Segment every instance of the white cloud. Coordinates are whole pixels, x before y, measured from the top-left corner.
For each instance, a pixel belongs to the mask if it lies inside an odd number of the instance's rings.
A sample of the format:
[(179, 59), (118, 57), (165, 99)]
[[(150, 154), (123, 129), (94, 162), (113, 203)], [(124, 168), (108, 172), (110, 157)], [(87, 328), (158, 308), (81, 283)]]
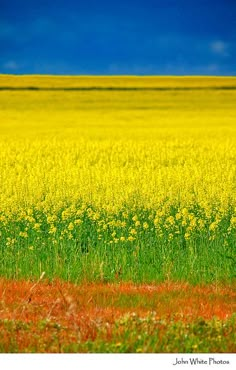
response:
[(219, 65), (214, 63), (210, 64), (206, 67), (206, 70), (210, 73), (218, 73), (219, 69)]
[(19, 69), (20, 67), (20, 65), (16, 62), (12, 60), (10, 60), (3, 64), (3, 68), (7, 70), (15, 71)]
[(221, 56), (229, 56), (228, 48), (228, 44), (220, 40), (217, 40), (210, 43), (210, 49), (212, 52)]

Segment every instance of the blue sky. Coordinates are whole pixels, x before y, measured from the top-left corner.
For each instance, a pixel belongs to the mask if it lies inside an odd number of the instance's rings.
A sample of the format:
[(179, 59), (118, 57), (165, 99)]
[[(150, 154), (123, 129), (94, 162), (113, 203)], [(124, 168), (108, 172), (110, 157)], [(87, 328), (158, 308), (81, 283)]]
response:
[(0, 0), (0, 73), (27, 74), (62, 74), (79, 75), (83, 74), (110, 75), (236, 75), (236, 0), (105, 0)]

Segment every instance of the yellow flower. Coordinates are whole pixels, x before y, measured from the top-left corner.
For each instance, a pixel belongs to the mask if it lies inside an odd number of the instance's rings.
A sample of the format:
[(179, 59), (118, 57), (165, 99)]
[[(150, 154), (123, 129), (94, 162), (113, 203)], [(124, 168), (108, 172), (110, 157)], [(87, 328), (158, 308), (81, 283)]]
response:
[(24, 238), (28, 238), (28, 236), (27, 232), (21, 232), (20, 231), (19, 236)]
[(175, 220), (180, 220), (182, 216), (180, 212), (176, 213), (175, 218), (177, 219)]
[(74, 229), (74, 225), (71, 221), (68, 226), (68, 230), (72, 231)]
[(70, 233), (68, 233), (68, 238), (69, 240), (73, 239), (73, 235)]
[(154, 220), (154, 223), (155, 227), (158, 226), (158, 225), (160, 221), (160, 220), (157, 216)]
[(41, 223), (35, 223), (35, 224), (33, 228), (33, 229), (38, 230), (40, 229), (41, 225)]
[(212, 222), (209, 227), (210, 232), (211, 231), (215, 231), (218, 227), (218, 223), (216, 222)]
[(170, 225), (174, 225), (175, 224), (175, 220), (173, 216), (169, 216), (166, 220)]
[(57, 228), (53, 225), (50, 226), (49, 234), (55, 234), (57, 230)]
[(186, 232), (184, 236), (185, 240), (189, 240), (190, 238), (190, 233)]
[(233, 228), (236, 227), (236, 217), (234, 216), (233, 216), (230, 221), (230, 223)]
[(47, 221), (49, 224), (52, 223), (57, 220), (57, 216), (55, 215), (51, 215), (47, 216)]
[(12, 246), (16, 243), (16, 239), (15, 238), (11, 238), (7, 237), (7, 240), (6, 245), (8, 246)]
[(200, 220), (199, 218), (198, 223), (200, 229), (204, 229), (205, 225), (205, 221), (201, 219)]

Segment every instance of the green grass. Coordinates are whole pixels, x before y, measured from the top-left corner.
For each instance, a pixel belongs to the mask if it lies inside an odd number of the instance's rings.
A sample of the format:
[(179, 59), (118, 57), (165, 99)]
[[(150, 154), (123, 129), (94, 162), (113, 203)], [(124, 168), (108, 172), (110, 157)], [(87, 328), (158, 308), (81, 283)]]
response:
[(94, 322), (93, 327), (89, 328), (86, 335), (80, 332), (79, 327), (77, 335), (73, 332), (67, 331), (66, 340), (64, 336), (66, 328), (54, 322), (46, 321), (24, 323), (20, 321), (6, 320), (0, 320), (1, 333), (5, 340), (0, 343), (0, 352), (5, 353), (13, 353), (22, 352), (22, 339), (25, 343), (23, 352), (39, 353), (46, 352), (81, 353), (162, 353), (232, 353), (236, 352), (236, 325), (235, 316), (223, 321), (216, 318), (206, 321), (200, 318), (190, 323), (186, 323), (181, 321), (175, 321), (174, 317), (167, 319), (157, 319), (150, 315), (144, 318), (141, 318), (134, 314), (123, 316), (113, 324), (101, 324)]
[[(97, 220), (91, 212), (91, 208), (87, 208), (80, 214), (81, 224), (75, 225), (76, 214), (64, 220), (62, 216), (63, 209), (56, 215), (55, 220), (47, 219), (46, 214), (36, 209), (30, 217), (26, 215), (20, 219), (13, 215), (9, 219), (5, 217), (0, 226), (1, 233), (0, 246), (0, 275), (9, 278), (22, 279), (37, 278), (45, 270), (47, 278), (52, 279), (56, 277), (78, 283), (84, 280), (110, 282), (114, 281), (157, 282), (168, 280), (177, 281), (187, 281), (194, 284), (215, 282), (232, 283), (235, 279), (235, 264), (236, 260), (235, 251), (235, 231), (228, 232), (230, 224), (231, 214), (224, 215), (216, 231), (210, 233), (209, 226), (214, 219), (208, 219), (204, 230), (193, 230), (189, 239), (184, 238), (188, 225), (183, 227), (180, 220), (173, 226), (166, 227), (165, 216), (159, 223), (157, 228), (154, 223), (153, 210), (136, 209), (133, 213), (127, 212), (121, 212), (115, 215), (102, 214)], [(132, 229), (136, 230), (135, 240), (127, 240)], [(135, 227), (134, 214), (140, 220), (141, 226)], [(148, 220), (148, 229), (143, 228), (142, 224)], [(173, 208), (171, 212), (174, 216), (178, 210)], [(41, 224), (40, 229), (34, 229), (37, 223)], [(69, 226), (72, 221), (74, 227), (71, 231)], [(55, 233), (51, 233), (52, 227), (56, 227)], [(175, 234), (176, 226), (180, 232)], [(197, 212), (195, 208), (192, 213)], [(198, 209), (198, 214), (202, 210)], [(125, 240), (121, 241), (122, 236)]]

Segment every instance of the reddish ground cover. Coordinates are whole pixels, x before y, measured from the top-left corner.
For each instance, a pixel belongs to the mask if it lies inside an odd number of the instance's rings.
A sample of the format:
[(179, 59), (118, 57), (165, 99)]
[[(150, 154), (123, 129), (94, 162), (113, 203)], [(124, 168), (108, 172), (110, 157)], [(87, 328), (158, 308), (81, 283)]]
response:
[(236, 310), (236, 291), (233, 287), (205, 286), (191, 286), (185, 283), (162, 283), (158, 285), (135, 285), (131, 283), (109, 284), (90, 284), (74, 285), (69, 283), (58, 281), (51, 282), (45, 281), (41, 281), (34, 283), (27, 281), (11, 281), (0, 279), (0, 319), (11, 319), (29, 321), (55, 317), (59, 320), (65, 320), (65, 318), (73, 314), (74, 318), (80, 318), (85, 315), (90, 317), (91, 319), (99, 317), (113, 320), (127, 312), (134, 312), (143, 316), (152, 310), (159, 316), (175, 315), (187, 319), (201, 317), (205, 319), (210, 319), (215, 316), (221, 319), (231, 316)]
[[(42, 279), (36, 283), (25, 281), (12, 281), (0, 279), (0, 329), (5, 328), (2, 332), (3, 336), (0, 342), (9, 344), (8, 350), (11, 351), (11, 330), (9, 326), (13, 325), (12, 330), (16, 333), (18, 350), (22, 350), (28, 347), (40, 349), (39, 342), (43, 339), (44, 346), (42, 351), (46, 351), (44, 342), (51, 341), (52, 329), (57, 334), (56, 348), (49, 346), (50, 351), (60, 352), (60, 343), (78, 341), (78, 334), (80, 341), (95, 340), (98, 329), (105, 325), (106, 331), (106, 341), (112, 335), (111, 328), (115, 321), (127, 314), (134, 314), (144, 318), (151, 313), (158, 318), (171, 317), (178, 321), (190, 322), (197, 319), (209, 320), (216, 317), (222, 320), (226, 319), (236, 312), (236, 291), (234, 287), (204, 286), (191, 286), (185, 283), (162, 283), (158, 285), (135, 285), (131, 283), (109, 284), (87, 284), (75, 285), (57, 280), (50, 282)], [(44, 338), (42, 339), (42, 328)], [(9, 328), (6, 330), (6, 323)], [(26, 328), (30, 323), (30, 328)]]

